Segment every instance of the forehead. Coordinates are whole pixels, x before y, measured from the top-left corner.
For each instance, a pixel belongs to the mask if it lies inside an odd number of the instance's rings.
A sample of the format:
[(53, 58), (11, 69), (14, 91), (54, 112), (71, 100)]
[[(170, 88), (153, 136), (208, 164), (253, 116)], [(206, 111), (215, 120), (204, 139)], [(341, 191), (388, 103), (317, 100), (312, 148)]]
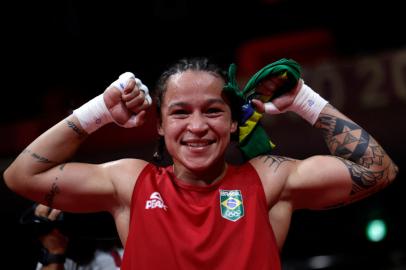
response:
[(172, 75), (169, 79), (167, 83), (167, 87), (164, 99), (164, 103), (169, 103), (173, 100), (203, 99), (206, 97), (211, 98), (215, 97), (218, 98), (222, 98), (222, 92), (224, 84), (224, 81), (221, 77), (209, 72), (203, 71), (195, 71), (190, 70)]

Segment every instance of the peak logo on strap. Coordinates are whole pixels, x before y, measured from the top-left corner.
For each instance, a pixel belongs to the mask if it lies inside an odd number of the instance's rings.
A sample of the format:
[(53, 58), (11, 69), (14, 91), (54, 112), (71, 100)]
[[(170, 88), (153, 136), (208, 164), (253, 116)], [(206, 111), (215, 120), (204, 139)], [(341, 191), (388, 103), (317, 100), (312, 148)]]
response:
[(220, 205), (221, 213), (222, 217), (229, 220), (234, 222), (238, 220), (244, 216), (244, 211), (243, 200), (242, 195), (240, 190), (220, 190)]
[(165, 204), (159, 192), (154, 192), (150, 195), (150, 199), (146, 201), (145, 209), (149, 209), (160, 208), (165, 210), (166, 211), (168, 207)]

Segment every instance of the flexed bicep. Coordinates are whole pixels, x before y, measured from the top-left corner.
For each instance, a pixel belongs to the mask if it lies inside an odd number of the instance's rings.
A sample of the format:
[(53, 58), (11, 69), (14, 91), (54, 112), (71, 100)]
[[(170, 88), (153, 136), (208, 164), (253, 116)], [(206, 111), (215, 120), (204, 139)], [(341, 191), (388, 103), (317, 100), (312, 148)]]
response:
[(338, 111), (333, 106), (329, 105), (324, 108), (314, 127), (322, 129), (324, 138), (331, 153), (341, 160), (349, 172), (353, 184), (351, 194), (351, 200), (357, 200), (365, 196), (385, 187), (394, 180), (398, 172), (398, 168), (380, 144), (363, 128)]
[(98, 165), (85, 163), (64, 163), (42, 173), (37, 174), (26, 180), (35, 183), (35, 188), (31, 189), (29, 194), (26, 194), (27, 197), (53, 208), (61, 209), (66, 211), (79, 212), (100, 211), (107, 210), (113, 203), (115, 190), (111, 180), (103, 168), (103, 164)]
[(351, 176), (347, 168), (340, 158), (332, 156), (313, 156), (297, 163), (295, 168), (290, 174), (287, 179), (286, 189), (288, 190), (292, 204), (295, 209), (325, 209), (343, 205), (349, 202), (352, 186), (352, 181)]
[(382, 188), (390, 183), (387, 177), (385, 169), (380, 168), (372, 170), (349, 160), (336, 156), (314, 156), (298, 163), (297, 167), (288, 179), (288, 186), (291, 191), (293, 204), (296, 209), (304, 208), (313, 209), (325, 209), (338, 207), (348, 204), (366, 197)]

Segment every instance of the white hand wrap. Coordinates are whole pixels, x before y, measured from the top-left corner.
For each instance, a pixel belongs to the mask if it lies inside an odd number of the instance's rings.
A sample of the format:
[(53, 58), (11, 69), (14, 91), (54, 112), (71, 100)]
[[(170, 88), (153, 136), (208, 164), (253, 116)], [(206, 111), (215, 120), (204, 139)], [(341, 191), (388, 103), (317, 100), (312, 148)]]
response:
[(310, 87), (303, 83), (302, 87), (299, 91), (296, 97), (291, 105), (285, 109), (281, 111), (271, 102), (265, 103), (265, 112), (269, 114), (277, 114), (285, 112), (290, 111), (294, 112), (310, 123), (312, 126), (316, 122), (320, 113), (325, 106), (328, 102), (317, 93), (310, 88)]
[(89, 134), (93, 132), (104, 125), (113, 121), (113, 119), (105, 104), (103, 97), (103, 94), (100, 94), (77, 109), (72, 112), (78, 119), (83, 129)]
[(133, 73), (129, 72), (126, 72), (121, 75), (120, 75), (118, 79), (111, 84), (111, 86), (113, 86), (120, 90), (122, 93), (124, 90), (124, 89), (128, 83), (128, 82), (130, 79), (134, 79), (139, 90), (144, 92), (145, 97), (146, 101), (150, 104), (152, 103), (152, 99), (149, 94), (149, 90), (147, 86), (143, 84), (141, 80), (135, 77)]
[[(78, 119), (83, 129), (89, 134), (108, 123), (115, 122), (106, 106), (104, 101), (103, 94), (100, 94), (77, 109), (72, 112)], [(111, 84), (122, 92), (123, 92), (130, 79), (134, 79), (138, 88), (144, 92), (146, 101), (150, 104), (153, 102), (149, 94), (148, 88), (137, 78), (131, 72), (127, 72), (122, 74), (119, 78)], [(119, 125), (128, 128), (134, 127), (138, 125), (138, 120), (135, 115), (132, 115), (128, 121), (123, 125), (116, 122)]]

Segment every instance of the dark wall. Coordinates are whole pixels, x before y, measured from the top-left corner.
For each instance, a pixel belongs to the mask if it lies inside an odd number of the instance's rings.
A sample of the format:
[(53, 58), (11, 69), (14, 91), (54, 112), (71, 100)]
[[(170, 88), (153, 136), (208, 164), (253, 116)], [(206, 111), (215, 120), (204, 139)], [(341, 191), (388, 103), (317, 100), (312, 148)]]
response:
[[(290, 232), (283, 254), (284, 261), (292, 263), (285, 269), (308, 269), (303, 266), (309, 257), (324, 254), (339, 254), (354, 261), (365, 263), (372, 262), (370, 269), (387, 269), (405, 258), (396, 251), (405, 250), (405, 216), (400, 207), (405, 184), (402, 180), (406, 160), (403, 139), (406, 133), (403, 121), (405, 114), (405, 65), (397, 66), (395, 80), (393, 76), (393, 62), (404, 57), (406, 41), (401, 28), (402, 17), (400, 5), (395, 1), (372, 3), (360, 1), (244, 1), (189, 1), (183, 0), (123, 1), (71, 1), (14, 2), (3, 9), (2, 24), (2, 104), (0, 108), (1, 140), (1, 170), (5, 168), (30, 139), (88, 99), (99, 93), (123, 71), (131, 70), (152, 88), (158, 75), (172, 61), (185, 56), (209, 56), (226, 66), (233, 61), (239, 63), (239, 49), (253, 40), (278, 37), (285, 34), (321, 29), (331, 34), (330, 55), (317, 64), (304, 63), (306, 81), (319, 87), (326, 97), (375, 136), (393, 157), (400, 167), (398, 181), (384, 191), (356, 204), (340, 209), (318, 212), (303, 211), (294, 216)], [(9, 191), (1, 180), (0, 186), (1, 236), (6, 253), (1, 253), (2, 262), (10, 269), (32, 269), (38, 247), (31, 230), (19, 224), (19, 217), (32, 203)], [(296, 119), (281, 117), (264, 121), (277, 147), (277, 153), (302, 158), (311, 154), (327, 152), (320, 136)], [(366, 219), (377, 211), (390, 222), (388, 238), (382, 244), (372, 244), (366, 241), (363, 232)], [(73, 229), (100, 238), (116, 234), (110, 218), (102, 214), (82, 219), (83, 227)], [(89, 151), (79, 155), (77, 159), (99, 161), (126, 156), (139, 156), (150, 158), (152, 144), (137, 152), (127, 148), (136, 144), (127, 144), (124, 148), (110, 149), (96, 158)], [(102, 220), (104, 230), (89, 233), (94, 220)], [(344, 97), (338, 95), (337, 81), (345, 88)], [(375, 86), (379, 87), (379, 95), (370, 101), (364, 101), (377, 92)], [(320, 74), (334, 74), (324, 80), (320, 80)], [(296, 259), (303, 268), (291, 266)], [(384, 95), (386, 103), (375, 103)], [(378, 67), (368, 74), (372, 64)], [(376, 84), (376, 77), (384, 78)], [(300, 127), (301, 133), (298, 139), (297, 131)], [(388, 267), (379, 268), (382, 262)], [(271, 58), (276, 55), (262, 55)], [(351, 269), (348, 265), (341, 269)]]

